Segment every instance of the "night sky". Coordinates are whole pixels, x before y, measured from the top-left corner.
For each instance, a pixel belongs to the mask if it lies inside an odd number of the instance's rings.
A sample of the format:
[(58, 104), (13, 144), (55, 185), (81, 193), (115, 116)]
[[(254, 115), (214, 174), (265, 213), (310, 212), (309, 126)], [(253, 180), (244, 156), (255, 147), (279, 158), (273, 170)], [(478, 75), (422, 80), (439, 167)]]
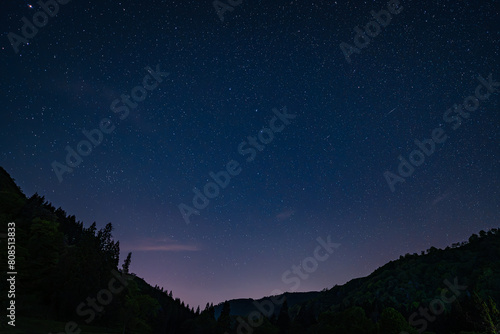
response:
[[(1, 6), (0, 83), (1, 124), (0, 161), (28, 197), (36, 192), (89, 226), (94, 220), (99, 228), (112, 221), (121, 249), (120, 265), (128, 252), (133, 252), (131, 270), (151, 284), (163, 287), (192, 306), (236, 298), (268, 296), (273, 290), (292, 291), (322, 290), (367, 274), (402, 255), (467, 240), (472, 233), (500, 226), (500, 151), (499, 144), (500, 62), (500, 6), (498, 1), (401, 1), (397, 7), (386, 1), (240, 1), (233, 1), (220, 18), (211, 1), (73, 1), (58, 5), (59, 12), (35, 33), (25, 26), (26, 44), (21, 31), (24, 24), (32, 24), (34, 15), (44, 25), (41, 6), (34, 1), (4, 1)], [(282, 275), (308, 257), (313, 257), (319, 238), (328, 239), (340, 246), (297, 285), (283, 282)], [(380, 16), (381, 25), (369, 24), (382, 9), (392, 16)], [(199, 197), (195, 208), (193, 201), (196, 191), (207, 191), (212, 198)], [(209, 173), (219, 175), (219, 187)]]

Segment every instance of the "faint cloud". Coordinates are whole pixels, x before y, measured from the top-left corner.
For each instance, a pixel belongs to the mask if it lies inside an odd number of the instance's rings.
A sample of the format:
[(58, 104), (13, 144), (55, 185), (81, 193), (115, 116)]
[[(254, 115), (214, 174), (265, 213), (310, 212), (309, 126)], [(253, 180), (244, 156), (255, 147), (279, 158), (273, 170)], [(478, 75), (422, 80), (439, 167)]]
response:
[(451, 194), (451, 192), (449, 191), (439, 196), (433, 200), (432, 205), (433, 206), (444, 200), (450, 196)]
[(295, 210), (287, 210), (277, 214), (276, 217), (279, 221), (281, 221), (290, 218), (295, 212)]
[(434, 196), (437, 196), (435, 197), (430, 197), (425, 199), (425, 203), (422, 203), (421, 213), (425, 214), (429, 214), (431, 212), (435, 212), (436, 208), (436, 205), (443, 201), (448, 200), (455, 198), (456, 199), (459, 194), (458, 188), (457, 187), (454, 187), (446, 189)]
[(124, 243), (123, 249), (129, 251), (169, 251), (173, 252), (184, 251), (200, 251), (202, 247), (192, 244), (184, 244), (169, 238), (144, 238), (137, 240), (133, 241)]

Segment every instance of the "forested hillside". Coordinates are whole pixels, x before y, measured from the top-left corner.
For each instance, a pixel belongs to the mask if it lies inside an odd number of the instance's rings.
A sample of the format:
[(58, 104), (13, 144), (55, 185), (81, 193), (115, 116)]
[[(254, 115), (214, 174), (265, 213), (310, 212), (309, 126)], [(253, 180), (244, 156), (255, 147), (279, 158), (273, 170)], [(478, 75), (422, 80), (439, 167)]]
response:
[[(293, 297), (299, 293), (287, 293), (281, 296), (276, 296), (274, 300), (287, 300), (288, 318), (281, 326), (288, 333), (390, 333), (400, 334), (401, 330), (410, 333), (485, 333), (492, 334), (500, 332), (500, 314), (497, 306), (500, 299), (500, 229), (493, 229), (487, 232), (483, 231), (471, 236), (468, 241), (454, 244), (443, 250), (433, 247), (418, 254), (407, 254), (379, 268), (367, 277), (354, 279), (345, 284), (320, 292), (311, 294), (310, 300), (302, 302)], [(273, 298), (265, 298), (258, 300), (241, 300), (229, 301), (232, 313), (250, 322), (246, 317), (250, 312), (260, 310), (265, 313)], [(281, 313), (281, 304), (273, 304), (273, 313), (270, 321), (279, 327), (278, 319)], [(215, 309), (222, 309), (222, 305), (218, 305)], [(265, 333), (274, 331), (259, 331)]]
[[(54, 320), (62, 322), (62, 328), (46, 328), (54, 333), (64, 330), (64, 323), (71, 320), (79, 326), (99, 326), (125, 333), (140, 333), (176, 331), (183, 322), (195, 316), (195, 312), (178, 299), (173, 299), (172, 294), (157, 287), (153, 288), (143, 280), (128, 272), (128, 265), (119, 267), (119, 241), (114, 241), (112, 235), (113, 226), (110, 222), (102, 229), (96, 230), (96, 222), (87, 227), (60, 208), (56, 208), (46, 201), (43, 196), (36, 194), (27, 199), (4, 169), (0, 168), (0, 221), (4, 234), (10, 221), (15, 223), (16, 257), (16, 329), (22, 331), (25, 316), (35, 327), (47, 320)], [(6, 268), (7, 252), (0, 252), (2, 268)], [(6, 281), (2, 280), (1, 291), (3, 297), (8, 293)], [(6, 310), (8, 301), (2, 297), (2, 309)], [(97, 299), (96, 306), (92, 306), (92, 300)]]

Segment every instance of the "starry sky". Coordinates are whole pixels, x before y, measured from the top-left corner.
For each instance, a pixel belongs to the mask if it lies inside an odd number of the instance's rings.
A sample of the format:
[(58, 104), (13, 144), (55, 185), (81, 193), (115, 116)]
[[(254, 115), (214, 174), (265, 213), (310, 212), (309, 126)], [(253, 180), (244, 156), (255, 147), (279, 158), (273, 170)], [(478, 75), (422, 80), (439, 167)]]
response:
[[(293, 291), (282, 279), (282, 274), (313, 254), (320, 237), (341, 245), (293, 290), (300, 291), (321, 290), (365, 275), (401, 255), (466, 240), (474, 232), (500, 226), (499, 165), (500, 7), (498, 1), (402, 1), (394, 7), (388, 1), (233, 1), (234, 7), (222, 1), (218, 13), (212, 1), (61, 1), (56, 16), (35, 14), (43, 9), (34, 1), (3, 1), (0, 12), (0, 94), (1, 113), (0, 162), (29, 197), (36, 192), (88, 225), (95, 221), (99, 228), (112, 221), (115, 239), (121, 240), (121, 263), (128, 252), (132, 252), (131, 270), (153, 285), (160, 285), (193, 307), (235, 298), (268, 296), (273, 290)], [(196, 190), (203, 192), (207, 183), (211, 198), (193, 203)], [(381, 10), (392, 12), (390, 21), (380, 16), (381, 25), (369, 24)], [(417, 139), (428, 153), (415, 152)], [(214, 185), (212, 175), (219, 173), (221, 186)], [(79, 159), (73, 155), (66, 161), (68, 152), (83, 152)], [(189, 211), (188, 224), (179, 206)], [(29, 28), (35, 18), (42, 27)], [(418, 166), (408, 167), (410, 158)]]

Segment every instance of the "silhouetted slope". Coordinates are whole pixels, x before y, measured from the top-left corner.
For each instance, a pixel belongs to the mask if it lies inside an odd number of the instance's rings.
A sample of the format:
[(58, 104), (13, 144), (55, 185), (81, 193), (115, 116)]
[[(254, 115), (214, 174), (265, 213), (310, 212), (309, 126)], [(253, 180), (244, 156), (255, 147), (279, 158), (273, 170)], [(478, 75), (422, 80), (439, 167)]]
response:
[[(407, 319), (422, 306), (426, 308), (446, 291), (445, 296), (449, 297), (451, 286), (460, 286), (455, 303), (447, 304), (444, 313), (427, 325), (439, 333), (449, 333), (462, 330), (484, 330), (484, 317), (492, 316), (481, 310), (491, 297), (493, 303), (498, 304), (500, 300), (500, 229), (493, 229), (487, 232), (481, 231), (479, 235), (472, 235), (467, 242), (457, 243), (443, 250), (433, 247), (420, 254), (408, 254), (379, 268), (367, 277), (353, 279), (345, 284), (320, 292), (311, 292), (304, 295), (312, 298), (297, 298), (305, 293), (288, 293), (275, 297), (280, 300), (286, 297), (292, 318), (311, 316), (317, 320), (321, 314), (344, 314), (341, 318), (331, 317), (337, 322), (354, 308), (359, 307), (363, 310), (367, 317), (375, 322), (379, 321), (385, 309), (392, 308)], [(232, 315), (247, 316), (250, 312), (262, 309), (254, 305), (271, 299), (264, 298), (256, 301), (249, 299), (230, 300)], [(500, 325), (500, 313), (493, 311), (493, 322)], [(274, 313), (278, 314), (281, 305), (274, 305)], [(220, 311), (221, 305), (217, 305), (216, 310)], [(414, 319), (424, 318), (420, 316)]]
[(7, 221), (17, 214), (24, 204), (26, 200), (25, 196), (17, 185), (7, 172), (0, 166), (0, 224), (1, 222), (3, 227), (5, 222)]
[[(109, 222), (103, 229), (97, 230), (96, 223), (86, 226), (60, 208), (57, 209), (36, 193), (28, 199), (4, 169), (0, 167), (0, 217), (1, 233), (6, 233), (8, 222), (15, 222), (16, 288), (16, 319), (30, 317), (30, 322), (42, 324), (50, 319), (61, 321), (61, 328), (52, 328), (53, 332), (64, 332), (64, 322), (72, 320), (80, 327), (85, 325), (102, 326), (121, 332), (130, 333), (178, 333), (182, 324), (196, 314), (180, 301), (158, 287), (152, 287), (143, 280), (118, 269), (119, 255), (119, 242), (112, 239), (113, 226)], [(6, 271), (7, 251), (1, 251), (0, 256), (2, 270)], [(6, 297), (8, 287), (4, 278), (0, 284), (0, 294)], [(2, 297), (1, 307), (6, 310), (9, 301)], [(2, 320), (0, 331), (9, 328)], [(98, 302), (95, 307), (90, 304), (89, 298)], [(4, 250), (5, 242), (5, 238), (1, 243)], [(111, 301), (107, 302), (109, 296)]]

